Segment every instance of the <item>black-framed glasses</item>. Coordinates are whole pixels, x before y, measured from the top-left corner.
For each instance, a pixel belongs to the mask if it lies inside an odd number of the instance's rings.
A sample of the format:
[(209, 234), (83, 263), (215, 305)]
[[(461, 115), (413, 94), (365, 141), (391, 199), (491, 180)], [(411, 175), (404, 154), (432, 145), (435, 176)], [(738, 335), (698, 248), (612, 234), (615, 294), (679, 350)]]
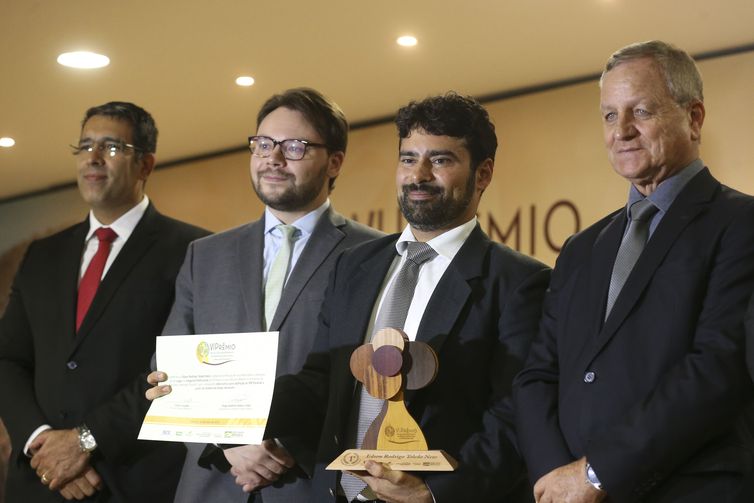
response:
[(261, 157), (269, 157), (272, 153), (277, 145), (280, 145), (281, 151), (286, 160), (302, 160), (308, 147), (323, 147), (327, 148), (327, 145), (300, 139), (286, 139), (278, 141), (265, 136), (249, 136), (249, 148), (252, 154)]
[(86, 153), (91, 153), (95, 150), (105, 156), (114, 157), (120, 154), (125, 154), (129, 149), (137, 152), (141, 152), (141, 149), (131, 144), (116, 140), (104, 140), (92, 142), (88, 141), (80, 142), (78, 146), (70, 145), (73, 155), (77, 156)]

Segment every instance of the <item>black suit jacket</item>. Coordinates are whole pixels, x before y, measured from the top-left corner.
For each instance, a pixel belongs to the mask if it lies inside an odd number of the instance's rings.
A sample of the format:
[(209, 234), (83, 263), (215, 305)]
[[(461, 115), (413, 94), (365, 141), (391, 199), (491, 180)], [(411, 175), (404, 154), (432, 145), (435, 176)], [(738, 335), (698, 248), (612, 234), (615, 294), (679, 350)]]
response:
[(541, 328), (524, 371), (516, 379), (516, 398), (519, 439), (533, 481), (557, 467), (586, 455), (613, 501), (633, 501), (650, 498), (657, 485), (674, 483), (675, 475), (721, 471), (742, 472), (747, 454), (734, 423), (753, 394), (743, 359), (743, 321), (746, 304), (754, 286), (754, 199), (719, 184), (705, 168), (684, 187), (654, 232), (626, 282), (607, 320), (602, 323), (612, 268), (626, 223), (625, 209), (621, 209), (570, 239), (557, 261), (546, 300)]
[[(465, 501), (498, 501), (523, 480), (523, 465), (515, 447), (510, 391), (513, 376), (521, 368), (537, 328), (543, 294), (549, 278), (549, 268), (504, 246), (492, 243), (477, 225), (435, 288), (419, 327), (416, 339), (431, 345), (439, 356), (439, 372), (435, 381), (425, 389), (407, 393), (408, 409), (424, 432), (430, 449), (443, 449), (460, 462), (458, 470), (452, 473), (426, 474), (426, 480), (438, 503)], [(354, 426), (348, 420), (358, 389), (349, 368), (350, 354), (363, 342), (372, 310), (390, 265), (396, 255), (395, 243), (398, 236), (393, 235), (360, 246), (343, 254), (332, 276), (322, 309), (320, 327), (314, 348), (301, 374), (281, 377), (277, 382), (266, 435), (281, 439), (301, 465), (314, 467), (312, 502), (334, 501), (338, 472), (325, 471), (324, 467), (350, 446), (345, 440)]]
[(59, 233), (31, 244), (15, 278), (6, 312), (0, 323), (0, 412), (12, 439), (13, 451), (9, 468), (8, 497), (18, 501), (55, 501), (61, 498), (40, 484), (23, 452), (24, 445), (31, 433), (43, 423), (57, 429), (70, 428), (86, 422), (98, 442), (92, 464), (104, 479), (107, 489), (99, 496), (116, 501), (167, 501), (174, 490), (183, 454), (177, 445), (137, 441), (136, 436), (149, 404), (144, 397), (145, 377), (154, 348), (154, 339), (161, 331), (174, 297), (174, 282), (189, 242), (209, 233), (203, 230), (161, 215), (150, 205), (103, 279), (77, 334), (75, 328), (78, 276), (89, 219)]

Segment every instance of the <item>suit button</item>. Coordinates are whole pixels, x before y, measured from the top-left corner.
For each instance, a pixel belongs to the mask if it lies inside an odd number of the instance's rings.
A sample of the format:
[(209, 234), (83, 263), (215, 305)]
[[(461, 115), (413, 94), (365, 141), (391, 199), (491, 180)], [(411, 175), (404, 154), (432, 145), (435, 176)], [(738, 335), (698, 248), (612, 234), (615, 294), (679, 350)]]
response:
[(594, 372), (590, 371), (586, 372), (583, 379), (585, 383), (590, 383), (594, 382), (596, 378), (596, 374)]
[(62, 409), (59, 413), (61, 419), (66, 419), (68, 415), (67, 411), (63, 410)]
[(78, 366), (77, 362), (73, 361), (70, 361), (66, 363), (67, 368), (70, 370), (75, 370)]
[(330, 487), (329, 492), (332, 497), (335, 497), (335, 493), (333, 489), (331, 488)]
[(338, 436), (336, 435), (334, 435), (334, 441), (335, 445), (338, 445), (339, 443)]

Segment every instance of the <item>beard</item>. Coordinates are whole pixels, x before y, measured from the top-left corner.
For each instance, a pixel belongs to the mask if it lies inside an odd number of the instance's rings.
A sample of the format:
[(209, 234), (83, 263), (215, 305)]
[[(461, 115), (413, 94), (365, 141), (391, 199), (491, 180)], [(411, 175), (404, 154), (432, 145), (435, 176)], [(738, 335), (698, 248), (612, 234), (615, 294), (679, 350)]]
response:
[[(305, 183), (300, 185), (296, 185), (294, 175), (290, 174), (286, 174), (274, 169), (268, 169), (261, 171), (257, 174), (256, 178), (252, 177), (252, 185), (257, 196), (266, 206), (279, 211), (297, 211), (308, 206), (320, 193), (324, 184), (330, 183), (327, 176), (327, 165), (325, 164), (319, 172), (312, 179)], [(283, 190), (278, 192), (264, 191), (260, 182), (262, 176), (270, 172), (276, 172), (277, 175), (283, 175), (294, 183)]]
[[(474, 194), (475, 186), (475, 176), (471, 172), (463, 194), (458, 199), (444, 193), (442, 188), (428, 183), (412, 184), (403, 185), (401, 193), (398, 198), (398, 202), (401, 212), (412, 227), (421, 231), (433, 231), (445, 228), (456, 221), (462, 214), (466, 212)], [(441, 196), (431, 201), (412, 201), (408, 195), (410, 191), (420, 190), (432, 194), (437, 194)]]

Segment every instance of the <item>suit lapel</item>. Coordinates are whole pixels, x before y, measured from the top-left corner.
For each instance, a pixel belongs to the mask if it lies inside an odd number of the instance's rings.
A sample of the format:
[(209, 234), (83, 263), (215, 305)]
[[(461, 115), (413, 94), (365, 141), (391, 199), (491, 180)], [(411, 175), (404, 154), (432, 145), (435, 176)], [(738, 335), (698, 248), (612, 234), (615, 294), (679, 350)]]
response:
[(623, 236), (627, 220), (625, 208), (621, 208), (608, 217), (607, 223), (599, 233), (592, 247), (591, 255), (585, 259), (587, 271), (586, 284), (586, 299), (580, 302), (586, 317), (585, 334), (581, 339), (581, 345), (578, 349), (578, 355), (591, 354), (596, 346), (600, 344), (598, 337), (602, 329), (607, 294), (615, 258)]
[[(330, 346), (346, 348), (342, 353), (350, 358), (351, 353), (364, 342), (372, 311), (392, 263), (397, 254), (395, 243), (400, 235), (396, 234), (380, 249), (372, 256), (360, 264), (349, 280), (347, 291), (337, 296), (342, 299), (349, 308), (341, 310), (340, 315), (345, 319), (339, 326), (348, 327), (347, 331), (331, 335)], [(358, 382), (352, 376), (348, 360), (335, 363), (336, 367), (331, 370), (340, 374), (339, 378), (334, 381), (342, 384), (339, 390), (341, 403), (347, 403), (353, 406), (359, 403), (356, 394)], [(350, 409), (345, 407), (340, 416), (341, 423), (338, 428), (345, 430)]]
[[(487, 263), (490, 241), (477, 224), (450, 264), (437, 285), (426, 308), (418, 329), (416, 340), (429, 344), (435, 352), (439, 355), (444, 344), (456, 323), (472, 292), (471, 282), (475, 279), (483, 276), (485, 264)], [(406, 390), (405, 395), (405, 401), (408, 405), (413, 404), (416, 395), (424, 390)], [(415, 418), (420, 416), (417, 410), (410, 408)]]
[(345, 224), (344, 218), (329, 208), (320, 218), (312, 233), (303, 251), (290, 274), (283, 291), (273, 319), (270, 325), (270, 330), (278, 330), (306, 285), (317, 270), (332, 252), (335, 247), (344, 239), (345, 235), (338, 227)]
[(417, 332), (416, 340), (428, 343), (438, 354), (457, 320), (472, 291), (469, 284), (471, 280), (482, 276), (490, 242), (477, 224), (450, 264), (437, 285), (428, 303)]
[(61, 262), (62, 266), (59, 270), (60, 277), (57, 281), (51, 278), (50, 285), (59, 291), (53, 298), (61, 299), (61, 315), (63, 331), (67, 337), (57, 338), (67, 349), (75, 337), (75, 323), (79, 275), (85, 243), (85, 239), (89, 226), (88, 219), (77, 226), (68, 237), (68, 242), (61, 250), (62, 255)]
[(244, 304), (251, 331), (264, 331), (263, 314), (263, 275), (264, 223), (264, 217), (250, 224), (238, 241), (237, 264), (235, 264), (240, 276), (240, 286)]
[(103, 278), (100, 284), (90, 307), (75, 338), (74, 350), (89, 333), (103, 313), (115, 293), (131, 273), (136, 263), (141, 260), (159, 236), (161, 225), (161, 217), (150, 203), (140, 221)]
[[(706, 210), (719, 185), (706, 168), (689, 182), (677, 197), (647, 243), (618, 297), (609, 316), (606, 320), (587, 363), (593, 359), (615, 334), (636, 304), (661, 263), (684, 229), (700, 214)], [(614, 261), (615, 253), (611, 259)]]

